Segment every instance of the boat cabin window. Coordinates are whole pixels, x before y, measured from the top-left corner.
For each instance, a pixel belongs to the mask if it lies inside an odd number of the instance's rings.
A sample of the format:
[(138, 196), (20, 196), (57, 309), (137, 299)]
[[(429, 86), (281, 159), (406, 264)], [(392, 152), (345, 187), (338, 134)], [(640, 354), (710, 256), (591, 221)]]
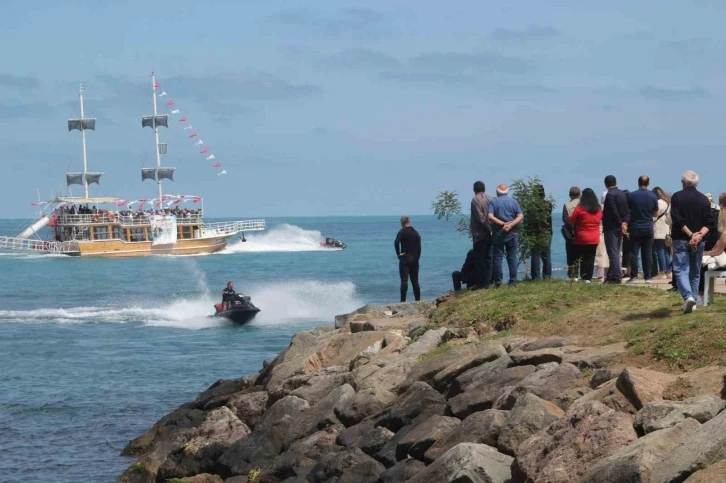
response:
[(146, 234), (144, 228), (129, 228), (129, 240), (127, 241), (133, 242), (137, 242), (146, 241)]
[(95, 226), (97, 227), (93, 227), (94, 233), (93, 239), (97, 240), (105, 240), (109, 239), (109, 231), (107, 226)]
[(113, 229), (113, 238), (116, 239), (122, 239), (122, 240), (126, 238), (125, 234), (125, 230), (123, 227), (119, 226), (114, 226)]
[(192, 239), (193, 237), (193, 229), (194, 227), (190, 225), (178, 225), (178, 239)]

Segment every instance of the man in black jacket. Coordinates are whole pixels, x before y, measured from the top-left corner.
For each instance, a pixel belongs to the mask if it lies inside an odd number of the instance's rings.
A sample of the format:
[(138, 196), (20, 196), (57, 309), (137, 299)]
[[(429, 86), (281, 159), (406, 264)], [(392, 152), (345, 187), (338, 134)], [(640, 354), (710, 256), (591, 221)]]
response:
[(419, 261), (421, 253), (421, 238), (418, 232), (411, 226), (409, 217), (404, 215), (400, 220), (402, 228), (398, 233), (394, 243), (394, 245), (399, 262), (400, 286), (400, 298), (401, 302), (406, 302), (408, 286), (408, 279), (410, 278), (416, 302), (420, 300), (420, 288), (418, 279), (419, 271)]
[(491, 285), (493, 262), (492, 230), (488, 216), (489, 205), (492, 201), (490, 196), (485, 193), (485, 184), (481, 181), (476, 181), (473, 186), (474, 196), (471, 202), (470, 228), (475, 256), (474, 259), (474, 265), (476, 273), (477, 288), (487, 288)]
[(454, 291), (460, 291), (462, 288), (462, 283), (466, 284), (467, 288), (471, 288), (477, 285), (477, 278), (475, 266), (476, 262), (476, 256), (475, 249), (471, 249), (467, 254), (465, 261), (460, 271), (454, 271), (452, 274), (452, 278), (454, 289)]
[(612, 175), (607, 175), (604, 181), (607, 192), (604, 202), (602, 223), (606, 249), (609, 260), (609, 267), (605, 282), (608, 283), (621, 283), (622, 279), (621, 258), (620, 252), (621, 248), (623, 234), (627, 231), (627, 225), (629, 221), (629, 216), (628, 200), (626, 194), (617, 187), (617, 179)]
[(710, 202), (705, 196), (696, 190), (699, 180), (698, 175), (692, 171), (686, 171), (681, 178), (683, 189), (672, 196), (671, 203), (671, 231), (673, 255), (673, 270), (679, 291), (684, 299), (683, 314), (690, 313), (695, 309), (700, 277), (700, 273), (704, 249), (704, 238), (709, 232), (714, 223)]

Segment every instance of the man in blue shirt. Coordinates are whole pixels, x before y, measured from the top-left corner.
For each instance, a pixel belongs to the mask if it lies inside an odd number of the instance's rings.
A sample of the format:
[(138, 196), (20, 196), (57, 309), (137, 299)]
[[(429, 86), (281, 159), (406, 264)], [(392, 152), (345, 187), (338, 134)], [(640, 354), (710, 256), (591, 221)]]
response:
[(627, 282), (631, 282), (638, 279), (638, 252), (642, 250), (642, 261), (645, 283), (651, 283), (652, 269), (652, 252), (654, 233), (653, 217), (658, 215), (658, 197), (648, 189), (649, 183), (649, 177), (644, 175), (638, 178), (638, 185), (639, 189), (630, 193), (628, 199), (630, 214), (630, 220), (627, 225), (631, 246), (631, 277)]
[(507, 185), (501, 184), (496, 188), (497, 197), (490, 202), (488, 209), (489, 213), (488, 217), (492, 227), (492, 239), (494, 251), (492, 276), (495, 287), (501, 286), (503, 276), (502, 265), (505, 249), (509, 271), (509, 284), (514, 285), (517, 281), (518, 253), (519, 244), (517, 227), (523, 219), (523, 214), (519, 203), (508, 195), (509, 190)]

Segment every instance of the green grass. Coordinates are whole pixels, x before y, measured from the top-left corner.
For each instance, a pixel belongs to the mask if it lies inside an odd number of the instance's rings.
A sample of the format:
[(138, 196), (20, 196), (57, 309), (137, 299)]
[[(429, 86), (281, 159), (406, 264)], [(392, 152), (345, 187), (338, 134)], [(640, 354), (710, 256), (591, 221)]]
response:
[(523, 282), (516, 287), (503, 287), (497, 290), (456, 293), (440, 304), (430, 317), (430, 322), (436, 326), (459, 327), (487, 325), (493, 332), (486, 338), (491, 339), (507, 336), (542, 337), (556, 335), (567, 337), (570, 344), (585, 346), (603, 345), (623, 341), (627, 343), (629, 354), (620, 363), (637, 362), (673, 370), (682, 370), (709, 365), (726, 365), (726, 297), (717, 297), (716, 303), (689, 315), (681, 314), (682, 300), (678, 294), (651, 287), (571, 283), (566, 281)]
[(447, 341), (437, 347), (423, 354), (419, 358), (419, 360), (422, 361), (433, 359), (447, 352), (452, 348)]

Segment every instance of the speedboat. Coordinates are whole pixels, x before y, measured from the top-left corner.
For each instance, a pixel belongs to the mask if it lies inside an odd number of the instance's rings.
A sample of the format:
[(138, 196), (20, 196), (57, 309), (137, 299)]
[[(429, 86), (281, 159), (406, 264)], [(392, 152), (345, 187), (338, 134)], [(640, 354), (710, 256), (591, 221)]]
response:
[(342, 249), (344, 249), (348, 246), (340, 240), (336, 240), (330, 237), (327, 237), (324, 242), (319, 243), (324, 247), (327, 248)]
[(239, 324), (244, 324), (252, 320), (260, 311), (251, 301), (251, 298), (242, 294), (237, 294), (235, 298), (229, 302), (229, 306), (226, 310), (222, 310), (223, 304), (221, 303), (215, 304), (215, 313), (212, 317), (222, 317)]

